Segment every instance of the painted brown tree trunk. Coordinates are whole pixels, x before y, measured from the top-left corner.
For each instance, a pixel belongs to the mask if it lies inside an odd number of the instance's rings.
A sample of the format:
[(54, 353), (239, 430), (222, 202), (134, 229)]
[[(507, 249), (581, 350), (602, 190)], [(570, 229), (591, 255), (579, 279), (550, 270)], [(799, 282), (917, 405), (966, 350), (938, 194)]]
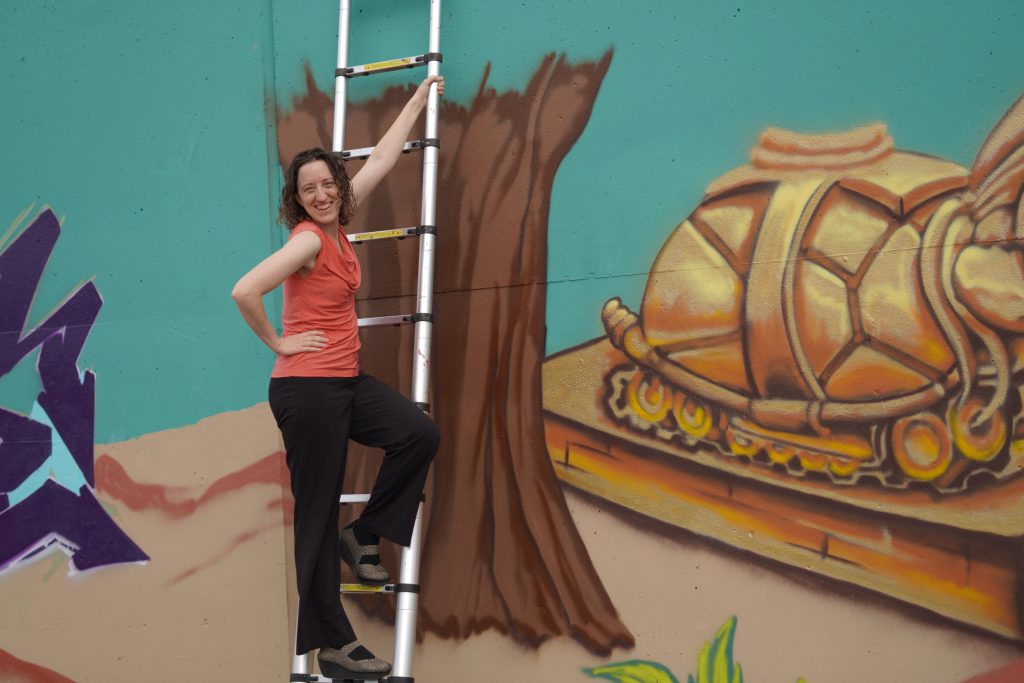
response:
[[(550, 54), (533, 75), (525, 91), (500, 94), (486, 86), (486, 73), (470, 108), (442, 103), (431, 412), (441, 428), (442, 444), (428, 492), (427, 536), (421, 572), (420, 630), (460, 639), (492, 627), (534, 646), (555, 635), (569, 634), (598, 654), (633, 644), (633, 637), (619, 619), (578, 534), (546, 452), (541, 414), (541, 365), (544, 352), (548, 214), (551, 188), (558, 165), (583, 131), (611, 57), (609, 52), (599, 62), (573, 65)], [(360, 316), (413, 312), (418, 257), (416, 239), (360, 245), (364, 274)], [(405, 157), (359, 213), (349, 232), (419, 224), (421, 158)], [(280, 159), (286, 163), (298, 150), (315, 145), (330, 146), (332, 100), (310, 82), (309, 93), (278, 121)], [(407, 392), (411, 381), (411, 328), (364, 330), (361, 363), (364, 369)], [(377, 140), (409, 97), (410, 89), (392, 88), (375, 101), (350, 107), (346, 147), (364, 147)], [(353, 450), (346, 489), (369, 490), (380, 455)]]

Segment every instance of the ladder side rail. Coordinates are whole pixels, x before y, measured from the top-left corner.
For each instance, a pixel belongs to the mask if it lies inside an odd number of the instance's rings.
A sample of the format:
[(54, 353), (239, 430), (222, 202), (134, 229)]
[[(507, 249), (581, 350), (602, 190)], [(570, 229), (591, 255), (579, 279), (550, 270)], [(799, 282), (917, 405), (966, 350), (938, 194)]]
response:
[[(410, 546), (402, 550), (400, 568), (400, 588), (415, 587), (415, 590), (400, 590), (397, 597), (394, 656), (391, 680), (404, 682), (414, 680), (412, 672), (414, 651), (416, 643), (416, 627), (419, 593), (419, 572), (422, 536), (423, 502), (418, 507)], [(422, 407), (427, 405), (431, 345), (433, 280), (435, 235), (431, 232), (421, 235), (417, 292), (417, 315), (427, 315), (428, 320), (417, 320), (414, 335), (413, 401)], [(421, 225), (436, 226), (436, 198), (438, 147), (431, 146), (424, 149)], [(426, 116), (426, 138), (438, 140), (438, 114), (439, 100), (436, 84), (432, 84), (428, 96)], [(440, 55), (440, 28), (441, 6), (440, 0), (430, 0), (429, 54)], [(440, 62), (435, 58), (428, 62), (428, 76), (440, 75)]]
[[(422, 320), (415, 324), (414, 340), (412, 400), (420, 406), (427, 406), (429, 393), (429, 371), (431, 359), (432, 321)], [(425, 234), (421, 236), (419, 259), (416, 312), (422, 314), (432, 314), (435, 249), (435, 234)], [(436, 226), (436, 197), (439, 148), (432, 146), (424, 148), (421, 225)], [(432, 84), (428, 95), (425, 137), (429, 139), (438, 139), (439, 98), (436, 84)], [(430, 0), (429, 54), (440, 55), (440, 34), (441, 0)], [(428, 63), (428, 76), (440, 75), (440, 61), (432, 58)]]
[[(344, 148), (344, 141), (347, 107), (347, 78), (343, 75), (336, 75), (335, 80), (334, 112), (332, 142), (332, 152), (341, 152)], [(336, 73), (347, 67), (350, 14), (350, 0), (340, 0), (339, 8), (338, 48)]]
[(413, 652), (416, 644), (416, 626), (419, 592), (419, 571), (422, 537), (423, 502), (418, 507), (410, 544), (407, 548), (403, 548), (401, 553), (396, 613), (394, 658), (390, 680), (413, 680), (412, 669)]

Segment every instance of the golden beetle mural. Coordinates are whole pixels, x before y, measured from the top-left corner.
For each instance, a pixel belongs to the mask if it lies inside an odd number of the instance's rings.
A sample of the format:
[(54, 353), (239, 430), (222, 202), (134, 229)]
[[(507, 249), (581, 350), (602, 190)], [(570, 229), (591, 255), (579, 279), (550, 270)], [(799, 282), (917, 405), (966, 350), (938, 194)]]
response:
[(712, 182), (701, 204), (671, 235), (654, 262), (638, 316), (614, 297), (601, 314), (609, 339), (633, 363), (613, 368), (604, 378), (606, 408), (620, 425), (691, 448), (711, 445), (733, 463), (740, 458), (773, 467), (796, 477), (826, 479), (838, 484), (878, 484), (891, 488), (926, 487), (948, 494), (1014, 475), (1024, 466), (1019, 376), (1024, 357), (1024, 211), (1020, 200), (1024, 177), (1024, 97), (1014, 105), (986, 140), (970, 172), (957, 164), (921, 154), (896, 151), (884, 125), (872, 125), (840, 134), (802, 135), (776, 128), (764, 131), (747, 164)]

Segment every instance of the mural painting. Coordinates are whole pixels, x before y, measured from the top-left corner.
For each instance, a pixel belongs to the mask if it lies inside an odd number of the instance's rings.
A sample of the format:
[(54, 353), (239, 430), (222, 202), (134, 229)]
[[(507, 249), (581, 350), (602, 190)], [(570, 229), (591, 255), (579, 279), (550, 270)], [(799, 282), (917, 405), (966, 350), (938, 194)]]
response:
[[(287, 473), (282, 452), (274, 448), (273, 419), (264, 405), (215, 416), (194, 425), (112, 444), (95, 444), (94, 493), (102, 508), (131, 538), (143, 539), (149, 560), (142, 566), (111, 567), (68, 578), (64, 567), (76, 560), (52, 551), (45, 560), (22, 564), (2, 577), (0, 600), (0, 680), (33, 682), (133, 680), (146, 663), (158, 660), (173, 641), (175, 651), (192, 653), (168, 663), (162, 672), (149, 673), (157, 679), (207, 680), (213, 674), (238, 673), (256, 681), (269, 677), (268, 671), (283, 671), (287, 661), (289, 632), (286, 595), (285, 530), (291, 527), (292, 501), (285, 497)], [(221, 655), (226, 644), (236, 648), (255, 638), (260, 644), (260, 653), (239, 662)], [(77, 655), (54, 647), (55, 642), (75, 644)]]
[[(743, 669), (739, 662), (735, 661), (733, 653), (738, 620), (734, 615), (717, 632), (711, 642), (705, 643), (700, 651), (695, 674), (691, 674), (686, 678), (686, 683), (743, 683)], [(592, 678), (600, 678), (617, 683), (680, 683), (678, 679), (669, 668), (656, 662), (637, 660), (632, 660), (583, 670)], [(801, 677), (796, 683), (807, 683)]]
[(669, 237), (652, 266), (639, 314), (615, 297), (600, 311), (608, 336), (548, 360), (544, 384), (550, 454), (565, 481), (653, 516), (797, 567), (870, 588), (1003, 635), (1023, 637), (1019, 560), (1024, 454), (1020, 384), (1024, 322), (1021, 191), (1024, 180), (1024, 106), (1021, 99), (991, 132), (971, 170), (922, 154), (898, 151), (881, 123), (838, 134), (808, 135), (768, 128), (751, 154), (751, 163), (711, 182), (700, 205)]
[(48, 259), (60, 234), (60, 224), (52, 211), (46, 209), (0, 251), (0, 378), (38, 349), (37, 373), (42, 386), (29, 416), (0, 407), (0, 574), (12, 572), (58, 548), (71, 557), (70, 569), (82, 571), (120, 563), (146, 561), (148, 557), (114, 522), (94, 496), (93, 433), (95, 378), (92, 372), (78, 369), (78, 358), (103, 302), (93, 282), (84, 283), (32, 330), (26, 329), (30, 308)]
[[(95, 378), (92, 372), (78, 368), (79, 355), (103, 303), (93, 282), (83, 284), (33, 328), (28, 327), (30, 308), (49, 258), (60, 236), (61, 225), (54, 213), (45, 209), (26, 226), (20, 225), (33, 208), (29, 207), (12, 225), (1, 241), (0, 259), (0, 378), (8, 374), (20, 363), (30, 362), (37, 352), (36, 371), (42, 388), (33, 402), (29, 416), (0, 406), (0, 577), (9, 576), (30, 563), (39, 561), (59, 550), (69, 557), (68, 573), (77, 573), (117, 564), (147, 561), (149, 557), (120, 529), (96, 497), (96, 481), (93, 458), (93, 432)], [(70, 679), (0, 651), (0, 676), (3, 680), (66, 681)]]
[[(0, 680), (38, 683), (105, 679), (128, 680), (141, 661), (125, 653), (154, 657), (172, 640), (187, 651), (200, 652), (222, 622), (227, 633), (237, 631), (238, 607), (215, 597), (223, 594), (226, 578), (247, 586), (247, 594), (269, 594), (286, 580), (285, 572), (237, 571), (283, 555), (279, 545), (267, 545), (268, 537), (279, 541), (290, 524), (291, 504), (281, 493), (287, 479), (282, 452), (265, 449), (275, 442), (263, 410), (229, 414), (200, 425), (108, 446), (96, 446), (93, 432), (95, 375), (78, 367), (80, 354), (103, 303), (92, 281), (80, 285), (37, 324), (29, 325), (31, 306), (61, 232), (60, 222), (50, 209), (21, 226), (31, 207), (11, 226), (0, 257), (0, 377), (20, 364), (34, 362), (41, 387), (28, 416), (4, 406), (0, 411), (0, 577), (5, 591), (0, 596)], [(105, 653), (99, 666), (81, 666), (53, 653), (53, 642), (74, 643), (81, 651)], [(270, 622), (286, 599), (264, 600), (252, 606), (252, 621)], [(258, 679), (266, 669), (257, 661), (245, 667)], [(280, 651), (286, 651), (287, 624), (280, 624)], [(119, 574), (113, 565), (145, 564)], [(204, 626), (182, 632), (183, 622)], [(112, 633), (119, 652), (109, 652)], [(146, 539), (144, 552), (132, 538)], [(178, 620), (157, 618), (168, 613), (178, 615)], [(82, 580), (59, 580), (65, 574)]]
[(971, 678), (963, 683), (1016, 683), (1024, 678), (1024, 661), (1019, 661), (1008, 666)]
[[(445, 192), (436, 217), (439, 226), (434, 307), (433, 415), (445, 436), (428, 491), (428, 539), (421, 574), (424, 586), (418, 623), (420, 630), (459, 640), (492, 627), (534, 646), (555, 635), (571, 635), (595, 653), (608, 654), (612, 647), (633, 644), (632, 634), (619, 619), (569, 515), (560, 486), (544, 450), (539, 385), (544, 344), (547, 217), (551, 187), (559, 162), (582, 132), (612, 55), (608, 53), (598, 62), (573, 65), (549, 54), (521, 92), (498, 93), (487, 86), (487, 73), (469, 109), (446, 102), (440, 117), (443, 148), (438, 182)], [(412, 310), (417, 262), (415, 245), (363, 244), (364, 285), (360, 293), (360, 316), (392, 315)], [(316, 145), (329, 147), (333, 100), (308, 78), (308, 92), (277, 120), (280, 160), (286, 164), (297, 151)], [(370, 210), (357, 216), (349, 232), (417, 224), (419, 171), (416, 161), (400, 163), (378, 191)], [(372, 330), (360, 363), (379, 378), (409, 391), (411, 363), (398, 362), (411, 347), (411, 330)], [(355, 147), (380, 135), (409, 95), (402, 89), (389, 89), (380, 98), (349, 109), (348, 138)], [(368, 491), (380, 454), (361, 450), (351, 461), (346, 487)]]
[(72, 679), (63, 676), (43, 667), (16, 658), (0, 649), (0, 680), (18, 683), (73, 683)]
[[(1011, 45), (1016, 6), (1005, 0), (970, 12), (934, 7), (728, 8), (657, 2), (623, 15), (608, 2), (533, 3), (507, 8), (452, 4), (446, 12), (445, 71), (452, 89), (442, 115), (432, 412), (445, 436), (430, 486), (415, 669), (421, 679), (654, 682), (781, 681), (908, 680), (998, 682), (1020, 680), (1021, 626), (1022, 419), (1021, 103), (994, 129), (971, 168), (926, 155), (931, 143), (894, 142), (882, 123), (827, 136), (766, 129), (746, 166), (711, 180), (741, 160), (746, 143), (730, 148), (733, 131), (757, 131), (778, 112), (804, 106), (801, 125), (827, 124), (839, 105), (944, 144), (943, 155), (963, 162), (959, 115), (1006, 107), (997, 92), (1020, 92)], [(289, 670), (294, 610), (290, 539), (292, 507), (279, 436), (263, 398), (268, 355), (250, 341), (228, 298), (229, 280), (284, 238), (273, 222), (278, 166), (304, 147), (329, 144), (333, 93), (320, 87), (332, 74), (334, 7), (274, 0), (267, 3), (195, 3), (186, 10), (112, 3), (107, 11), (25, 4), (4, 12), (5, 89), (18, 104), (4, 123), (9, 217), (37, 197), (37, 189), (96, 230), (64, 234), (54, 213), (26, 211), (0, 240), (0, 383), (15, 387), (31, 369), (40, 386), (20, 406), (0, 405), (0, 681), (131, 681), (143, 670), (156, 680), (275, 679)], [(410, 239), (359, 244), (366, 277), (359, 305), (363, 317), (412, 311), (417, 245)], [(419, 222), (420, 159), (406, 156), (350, 231), (411, 226)], [(411, 383), (410, 328), (368, 329), (363, 359), (367, 370), (405, 391)], [(377, 139), (409, 93), (379, 85), (348, 111), (352, 147)], [(357, 8), (372, 50), (419, 30), (384, 2)], [(358, 629), (375, 648), (389, 649), (393, 601), (356, 598)], [(366, 490), (380, 454), (353, 456), (347, 489)], [(958, 104), (939, 127), (921, 113), (930, 87)], [(891, 80), (886, 63), (900, 63), (900, 110), (870, 83)], [(69, 295), (48, 313), (35, 312), (48, 287)], [(81, 266), (100, 280), (62, 285)], [(83, 68), (55, 78), (69, 53)], [(698, 190), (711, 179), (702, 201), (672, 192)], [(835, 41), (835, 25), (865, 30)]]

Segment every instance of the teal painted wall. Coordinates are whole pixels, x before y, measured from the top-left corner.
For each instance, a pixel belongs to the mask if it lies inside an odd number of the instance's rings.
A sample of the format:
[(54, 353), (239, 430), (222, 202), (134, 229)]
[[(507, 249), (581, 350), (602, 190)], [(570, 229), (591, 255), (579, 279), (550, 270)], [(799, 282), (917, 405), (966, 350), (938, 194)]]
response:
[[(3, 105), (0, 217), (5, 227), (30, 205), (50, 205), (63, 220), (64, 229), (34, 304), (33, 323), (43, 316), (77, 283), (93, 277), (105, 302), (81, 361), (97, 373), (97, 442), (108, 442), (197, 421), (207, 415), (257, 402), (265, 382), (260, 370), (270, 365), (241, 329), (227, 293), (246, 263), (257, 261), (270, 248), (272, 205), (269, 192), (278, 181), (264, 102), (272, 85), (270, 3), (185, 3), (5, 3), (0, 11)], [(34, 374), (23, 362), (15, 375), (0, 380), (0, 402), (25, 411)]]
[[(29, 206), (51, 205), (66, 225), (34, 308), (36, 320), (79, 281), (94, 277), (106, 303), (82, 359), (98, 376), (97, 441), (113, 441), (195, 422), (202, 417), (262, 401), (269, 356), (241, 325), (226, 292), (236, 277), (282, 239), (272, 220), (279, 180), (273, 144), (273, 109), (304, 89), (303, 63), (310, 62), (321, 88), (330, 91), (335, 57), (336, 5), (290, 1), (207, 3), (190, 0), (176, 4), (79, 3), (7, 3), (0, 9), (3, 103), (0, 225), (7, 225)], [(554, 50), (574, 60), (595, 59), (611, 46), (615, 53), (588, 128), (559, 170), (551, 205), (547, 348), (550, 353), (600, 335), (599, 308), (610, 295), (638, 302), (654, 255), (673, 226), (691, 210), (709, 179), (743, 162), (758, 132), (768, 124), (803, 130), (839, 129), (876, 120), (887, 121), (897, 145), (969, 164), (986, 132), (1024, 88), (1021, 42), (1024, 14), (1019, 3), (1003, 0), (973, 6), (951, 3), (790, 3), (786, 5), (658, 2), (469, 3), (447, 0), (443, 42), (449, 99), (468, 104), (490, 63), (489, 84), (499, 90), (522, 87), (543, 54)], [(351, 62), (416, 54), (425, 41), (425, 7), (395, 0), (354, 5)], [(23, 367), (0, 381), (0, 402), (28, 411), (34, 372)], [(390, 83), (408, 81), (409, 71), (352, 84), (353, 99), (366, 99)]]
[(745, 162), (759, 132), (769, 124), (804, 131), (838, 130), (875, 121), (886, 121), (898, 147), (935, 154), (969, 166), (987, 132), (1024, 89), (1020, 35), (1024, 25), (1024, 9), (1016, 2), (991, 2), (970, 8), (964, 3), (918, 2), (894, 3), (872, 0), (866, 2), (720, 3), (666, 3), (658, 10), (643, 2), (598, 25), (616, 51), (591, 122), (561, 168), (552, 202), (548, 302), (548, 349), (549, 353), (600, 335), (599, 308), (612, 294), (639, 303), (653, 257), (668, 234), (693, 209), (710, 179)]
[[(34, 303), (31, 322), (39, 321), (82, 281), (93, 279), (105, 302), (78, 365), (96, 372), (96, 443), (145, 438), (109, 449), (107, 482), (137, 484), (104, 491), (106, 510), (152, 560), (145, 566), (123, 565), (65, 582), (61, 554), (1, 577), (0, 629), (34, 661), (92, 680), (122, 680), (118, 673), (155, 662), (219, 673), (238, 664), (221, 650), (240, 643), (261, 657), (255, 679), (285, 667), (287, 550), (277, 436), (269, 417), (258, 410), (222, 416), (263, 402), (272, 356), (243, 324), (227, 293), (240, 275), (282, 242), (284, 233), (274, 222), (280, 185), (274, 115), (304, 91), (307, 64), (321, 90), (332, 91), (337, 13), (333, 0), (182, 0), (174, 4), (86, 0), (73, 3), (7, 1), (0, 6), (0, 247), (46, 205), (62, 218), (64, 228)], [(697, 204), (709, 180), (745, 162), (758, 133), (770, 124), (805, 131), (837, 130), (879, 120), (886, 123), (898, 146), (969, 164), (994, 123), (1024, 91), (1024, 10), (1018, 0), (965, 2), (711, 2), (578, 0), (502, 3), (443, 0), (447, 99), (468, 106), (487, 72), (488, 87), (521, 92), (545, 54), (554, 52), (580, 63), (614, 51), (589, 122), (558, 170), (550, 203), (546, 349), (551, 354), (601, 336), (600, 307), (613, 295), (638, 308), (654, 257), (672, 230)], [(670, 657), (690, 646), (675, 624), (646, 623), (647, 612), (679, 602), (700, 631), (747, 604), (771, 611), (749, 632), (797, 641), (815, 626), (772, 622), (795, 585), (732, 554), (700, 584), (715, 589), (698, 610), (681, 571), (713, 554), (696, 543), (607, 514), (599, 501), (571, 498), (591, 555), (638, 639), (637, 656)], [(409, 0), (354, 0), (352, 63), (414, 54), (424, 49), (426, 3)], [(927, 632), (887, 603), (881, 607), (900, 618), (895, 627), (822, 591), (823, 598), (804, 614), (835, 620), (837, 632), (861, 624), (873, 637), (898, 631), (921, 647), (895, 653), (902, 662), (927, 659), (937, 668), (967, 657), (944, 644), (968, 638), (950, 625)], [(653, 606), (647, 593), (630, 603), (628, 590), (638, 582), (621, 578), (623, 547), (635, 558), (653, 550), (664, 577), (652, 583), (679, 587)], [(38, 389), (33, 355), (0, 380), (0, 405), (29, 414)], [(1019, 646), (982, 634), (968, 645), (970, 673), (1020, 655)], [(583, 676), (578, 645), (561, 638), (567, 656), (531, 657), (496, 636), (506, 661), (541, 668), (556, 660)], [(836, 671), (856, 659), (889, 673), (895, 645), (882, 660), (838, 648), (819, 648), (820, 671)], [(58, 623), (77, 638), (64, 659), (52, 662), (30, 649)], [(419, 79), (421, 71), (353, 82), (353, 100), (368, 100), (390, 85)], [(761, 661), (776, 660), (790, 673), (809, 651), (762, 647)], [(57, 466), (52, 461), (25, 484), (14, 504), (37, 489)], [(214, 428), (153, 435), (221, 415)], [(448, 651), (437, 648), (436, 670), (448, 670)], [(466, 655), (490, 672), (489, 657)], [(74, 467), (63, 482), (78, 487)], [(207, 636), (209, 617), (220, 639)]]

